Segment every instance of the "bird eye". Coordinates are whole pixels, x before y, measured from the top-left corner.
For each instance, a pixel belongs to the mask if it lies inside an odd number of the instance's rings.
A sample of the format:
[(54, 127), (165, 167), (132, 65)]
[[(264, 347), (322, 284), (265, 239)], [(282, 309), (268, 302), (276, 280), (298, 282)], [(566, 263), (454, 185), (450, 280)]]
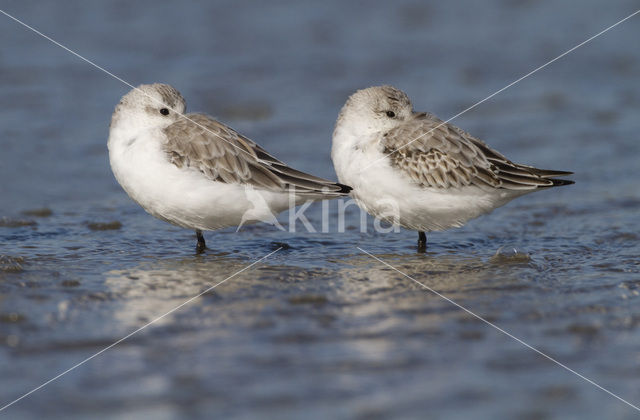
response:
[(161, 110), (160, 108), (160, 113), (165, 116), (169, 114), (169, 110), (166, 108), (162, 108)]
[(393, 118), (397, 115), (392, 111), (387, 111), (386, 114), (389, 118)]

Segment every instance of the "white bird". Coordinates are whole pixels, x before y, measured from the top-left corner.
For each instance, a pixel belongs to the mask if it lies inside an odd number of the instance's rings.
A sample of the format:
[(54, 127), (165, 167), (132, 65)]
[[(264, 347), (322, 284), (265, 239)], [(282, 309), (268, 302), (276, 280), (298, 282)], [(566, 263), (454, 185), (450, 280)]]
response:
[(310, 175), (291, 168), (268, 153), (254, 142), (225, 125), (204, 114), (184, 114), (186, 106), (183, 98), (177, 90), (165, 83), (138, 86), (122, 97), (112, 116), (108, 144), (110, 163), (116, 179), (131, 198), (153, 216), (178, 226), (195, 230), (197, 238), (197, 251), (201, 252), (206, 248), (202, 231), (234, 226), (250, 221), (273, 221), (278, 213), (309, 200), (320, 200), (347, 195), (350, 187)]
[(411, 102), (405, 93), (391, 86), (378, 86), (360, 90), (351, 95), (341, 110), (333, 133), (332, 158), (339, 181), (352, 187), (352, 196), (362, 208), (372, 215), (393, 224), (419, 232), (418, 248), (426, 250), (426, 232), (462, 226), (469, 220), (485, 214), (519, 196), (550, 187), (573, 184), (573, 181), (558, 179), (553, 177), (570, 175), (571, 172), (540, 169), (515, 163), (466, 132), (427, 113), (414, 112)]

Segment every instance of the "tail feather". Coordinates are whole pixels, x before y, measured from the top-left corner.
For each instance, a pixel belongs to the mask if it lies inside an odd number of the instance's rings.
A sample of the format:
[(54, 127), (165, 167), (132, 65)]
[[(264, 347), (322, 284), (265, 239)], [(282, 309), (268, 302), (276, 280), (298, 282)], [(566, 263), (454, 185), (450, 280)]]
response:
[(573, 172), (567, 171), (550, 170), (537, 168), (532, 166), (518, 164), (517, 166), (526, 170), (534, 174), (544, 178), (548, 178), (562, 176), (568, 176), (573, 174)]
[(353, 188), (347, 185), (339, 183), (335, 183), (336, 186), (340, 187), (339, 193), (348, 194)]
[(567, 180), (554, 178), (549, 178), (549, 180), (553, 182), (553, 187), (558, 186), (570, 185), (575, 183), (575, 182), (571, 180)]

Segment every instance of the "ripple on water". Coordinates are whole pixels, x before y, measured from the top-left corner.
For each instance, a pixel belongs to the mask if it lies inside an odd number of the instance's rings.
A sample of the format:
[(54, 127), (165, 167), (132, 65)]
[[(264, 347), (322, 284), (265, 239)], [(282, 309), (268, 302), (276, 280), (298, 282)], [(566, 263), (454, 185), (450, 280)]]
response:
[(0, 272), (17, 273), (23, 271), (24, 258), (18, 256), (0, 255)]
[(13, 312), (9, 312), (11, 313), (0, 313), (0, 323), (10, 324), (19, 323), (20, 323), (26, 320), (26, 319), (25, 315), (19, 313)]
[(51, 209), (45, 207), (45, 208), (30, 209), (22, 211), (21, 214), (26, 215), (24, 216), (40, 217), (45, 218), (43, 217), (48, 217), (52, 216), (53, 212)]
[(289, 303), (295, 305), (325, 305), (328, 301), (327, 297), (322, 295), (303, 294), (301, 295), (293, 296), (288, 299)]
[(526, 264), (531, 262), (531, 258), (528, 253), (514, 246), (506, 245), (499, 248), (493, 256), (489, 260), (492, 264), (503, 265), (522, 264)]
[(0, 227), (13, 228), (23, 227), (28, 226), (33, 226), (37, 225), (37, 221), (26, 219), (22, 219), (6, 217), (2, 217), (0, 220)]
[(94, 231), (117, 230), (121, 228), (122, 224), (118, 221), (113, 221), (109, 222), (91, 222), (87, 223), (87, 227), (91, 230)]

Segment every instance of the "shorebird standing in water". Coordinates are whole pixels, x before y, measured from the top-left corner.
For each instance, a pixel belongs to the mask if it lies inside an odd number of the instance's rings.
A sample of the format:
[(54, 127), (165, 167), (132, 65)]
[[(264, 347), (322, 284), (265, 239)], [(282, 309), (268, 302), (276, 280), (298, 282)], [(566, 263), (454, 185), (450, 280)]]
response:
[[(111, 168), (117, 180), (130, 197), (153, 216), (178, 226), (195, 230), (197, 238), (197, 251), (202, 252), (206, 246), (202, 231), (246, 224), (248, 215), (254, 221), (275, 221), (275, 215), (289, 208), (291, 204), (298, 205), (310, 200), (319, 200), (339, 197), (348, 194), (351, 188), (293, 169), (271, 155), (255, 143), (227, 126), (204, 114), (185, 114), (185, 101), (177, 90), (166, 84), (140, 85), (125, 95), (116, 107), (112, 117), (108, 145)], [(251, 199), (258, 193), (260, 200)]]
[[(515, 163), (466, 132), (427, 113), (413, 111), (412, 104), (405, 93), (391, 86), (379, 86), (356, 91), (347, 101), (340, 113), (333, 133), (332, 158), (339, 181), (353, 187), (351, 194), (361, 207), (374, 216), (419, 233), (418, 245), (420, 250), (426, 250), (426, 232), (462, 226), (469, 220), (485, 214), (519, 196), (544, 189), (574, 183), (555, 177), (570, 175), (571, 172), (540, 169)], [(389, 202), (394, 203), (395, 212), (389, 212)]]

